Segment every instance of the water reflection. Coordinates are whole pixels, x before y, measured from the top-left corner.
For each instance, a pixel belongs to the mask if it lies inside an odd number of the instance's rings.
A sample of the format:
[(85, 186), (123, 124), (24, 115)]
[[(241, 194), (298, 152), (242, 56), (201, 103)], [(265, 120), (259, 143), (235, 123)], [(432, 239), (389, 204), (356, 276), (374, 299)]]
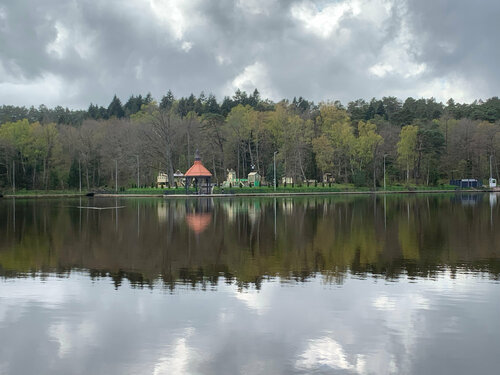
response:
[(0, 292), (0, 334), (9, 343), (0, 349), (0, 369), (6, 374), (124, 373), (129, 374), (281, 374), (340, 373), (365, 374), (496, 373), (500, 360), (496, 354), (500, 338), (500, 327), (495, 323), (500, 306), (497, 283), (481, 282), (479, 275), (460, 274), (455, 279), (447, 271), (436, 273), (437, 280), (423, 279), (416, 283), (403, 276), (399, 283), (371, 282), (347, 275), (341, 288), (332, 285), (320, 274), (300, 288), (294, 282), (278, 279), (263, 282), (259, 291), (252, 287), (242, 292), (222, 278), (217, 282), (217, 293), (206, 293), (197, 288), (178, 289), (172, 295), (157, 287), (150, 291), (125, 287), (115, 292), (104, 278), (91, 282), (85, 274), (74, 272), (68, 277), (27, 278), (1, 284)]
[[(492, 195), (476, 193), (476, 197), (453, 195), (369, 196), (242, 199), (158, 199), (6, 200), (0, 201), (0, 374), (312, 374), (439, 374), (497, 373), (500, 365), (499, 285), (499, 205)], [(83, 206), (113, 209), (79, 209)]]
[(189, 227), (195, 234), (199, 234), (206, 230), (212, 221), (213, 199), (209, 198), (200, 198), (193, 201), (186, 201), (186, 221)]
[[(4, 277), (53, 273), (64, 274), (73, 269), (86, 269), (92, 278), (110, 275), (118, 288), (125, 277), (137, 286), (153, 286), (158, 279), (170, 288), (175, 288), (176, 284), (203, 285), (207, 287), (217, 284), (220, 276), (243, 287), (250, 285), (260, 286), (262, 280), (271, 277), (304, 281), (320, 273), (330, 282), (341, 283), (347, 274), (395, 279), (404, 275), (411, 277), (431, 277), (444, 269), (449, 269), (453, 278), (458, 273), (480, 271), (497, 280), (500, 270), (500, 231), (496, 230), (500, 222), (496, 195), (466, 193), (459, 195), (366, 196), (335, 197), (190, 199), (186, 200), (132, 199), (107, 200), (92, 198), (82, 200), (4, 200), (0, 202), (0, 272)], [(114, 207), (110, 210), (92, 210), (78, 209), (82, 206)]]

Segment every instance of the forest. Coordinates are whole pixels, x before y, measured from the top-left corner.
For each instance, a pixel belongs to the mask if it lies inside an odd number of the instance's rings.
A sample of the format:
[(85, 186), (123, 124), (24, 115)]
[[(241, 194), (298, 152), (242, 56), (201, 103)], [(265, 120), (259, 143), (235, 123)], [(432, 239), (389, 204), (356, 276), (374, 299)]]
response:
[(225, 97), (220, 103), (213, 94), (176, 98), (170, 90), (158, 101), (151, 94), (132, 96), (124, 103), (115, 95), (107, 108), (92, 104), (85, 110), (71, 110), (62, 107), (48, 108), (44, 105), (29, 108), (4, 105), (0, 107), (0, 191), (9, 191), (15, 183), (16, 188), (30, 190), (74, 190), (79, 188), (80, 176), (83, 189), (114, 189), (116, 181), (119, 188), (154, 186), (159, 171), (168, 173), (170, 182), (176, 169), (185, 172), (193, 162), (195, 150), (199, 150), (204, 164), (213, 174), (213, 182), (220, 183), (225, 180), (228, 169), (234, 169), (239, 178), (245, 178), (250, 171), (257, 171), (271, 184), (273, 179), (273, 158), (276, 152), (278, 182), (284, 176), (293, 178), (297, 182), (309, 180), (322, 181), (324, 173), (331, 173), (336, 182), (376, 188), (383, 186), (383, 173), (385, 165), (387, 184), (437, 186), (455, 178), (476, 178), (484, 180), (490, 176), (490, 159), (494, 177), (498, 178), (498, 157), (500, 150), (500, 101), (497, 97), (471, 103), (456, 103), (452, 98), (445, 104), (428, 99), (385, 97), (368, 101), (360, 99), (344, 105), (338, 101), (315, 103), (301, 97), (277, 102), (262, 98), (257, 90), (250, 94), (237, 90), (232, 97)]

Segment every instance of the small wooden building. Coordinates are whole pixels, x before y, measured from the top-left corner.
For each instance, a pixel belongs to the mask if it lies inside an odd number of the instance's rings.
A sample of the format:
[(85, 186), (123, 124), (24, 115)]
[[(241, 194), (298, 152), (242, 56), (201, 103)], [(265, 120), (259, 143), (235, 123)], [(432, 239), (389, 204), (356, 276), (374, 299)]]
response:
[(168, 176), (166, 173), (160, 172), (159, 173), (157, 179), (157, 187), (160, 188), (164, 188), (167, 186), (168, 180)]
[[(159, 172), (157, 179), (157, 187), (159, 188), (163, 188), (167, 187), (168, 183), (169, 183), (168, 174), (163, 172)], [(174, 173), (174, 183), (178, 186), (184, 186), (184, 175), (180, 170), (176, 170)]]
[(332, 175), (332, 173), (324, 173), (323, 176), (323, 183), (333, 183), (335, 182), (335, 178)]
[(184, 186), (184, 175), (180, 170), (176, 170), (174, 173), (174, 181), (176, 185), (176, 186), (181, 187), (179, 186)]
[(460, 188), (477, 188), (481, 187), (481, 184), (479, 180), (475, 179), (456, 179), (454, 180), (450, 180), (450, 185), (452, 185), (456, 186)]
[(262, 179), (259, 173), (257, 172), (250, 172), (248, 175), (248, 182), (249, 186), (253, 186), (258, 187), (261, 185), (261, 181)]
[(225, 181), (224, 181), (222, 185), (226, 188), (233, 187), (248, 186), (248, 180), (246, 179), (238, 179), (237, 176), (236, 172), (232, 169), (228, 169), (227, 172), (227, 177)]

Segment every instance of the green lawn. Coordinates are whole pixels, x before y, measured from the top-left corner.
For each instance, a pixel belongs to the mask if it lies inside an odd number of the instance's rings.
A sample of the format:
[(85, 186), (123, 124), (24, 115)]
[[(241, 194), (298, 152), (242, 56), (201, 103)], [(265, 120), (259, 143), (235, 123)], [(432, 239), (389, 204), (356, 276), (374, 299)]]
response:
[[(19, 190), (16, 190), (15, 195), (27, 196), (44, 195), (67, 195), (69, 194), (74, 195), (78, 195), (80, 191), (76, 190), (30, 190), (23, 189)], [(0, 191), (0, 193), (2, 193), (5, 195), (12, 195), (13, 193), (11, 189), (9, 190)], [(84, 190), (83, 194), (87, 193)]]
[[(295, 193), (348, 192), (368, 192), (373, 191), (373, 187), (357, 187), (353, 184), (337, 184), (327, 185), (317, 184), (317, 186), (309, 186), (304, 185), (300, 186), (278, 186), (275, 193)], [(128, 195), (138, 194), (151, 195), (161, 195), (186, 194), (185, 188), (178, 188), (134, 188), (120, 189), (119, 194)], [(238, 187), (226, 188), (218, 187), (214, 188), (214, 194), (245, 194), (274, 193), (274, 189), (270, 186), (265, 186), (261, 187)], [(411, 185), (393, 185), (387, 186), (386, 191), (415, 191), (438, 190), (456, 190), (455, 186), (445, 184), (436, 186), (430, 186), (409, 184)], [(49, 195), (79, 195), (79, 190), (17, 190), (15, 195), (24, 196)], [(12, 191), (6, 190), (2, 192), (5, 195), (11, 195)], [(188, 192), (192, 194), (196, 191), (191, 187)], [(107, 193), (113, 194), (115, 190), (106, 190)], [(377, 191), (384, 191), (383, 187), (377, 187)], [(86, 189), (81, 194), (87, 194)], [(475, 190), (473, 189), (461, 189), (464, 190)], [(101, 191), (98, 189), (90, 191)]]
[[(317, 184), (317, 186), (309, 186), (304, 185), (300, 186), (278, 186), (275, 193), (285, 193), (330, 192), (368, 192), (373, 191), (373, 187), (357, 187), (353, 184), (335, 184), (322, 186), (322, 184)], [(214, 194), (243, 194), (266, 193), (274, 193), (272, 186), (264, 186), (262, 187), (234, 187), (230, 188), (214, 187)], [(130, 188), (119, 193), (123, 194), (185, 194), (186, 190), (183, 188)], [(428, 186), (416, 185), (392, 185), (387, 187), (385, 191), (414, 191), (437, 190), (455, 190), (456, 187), (451, 185)], [(376, 191), (383, 191), (383, 188), (378, 187)], [(189, 189), (190, 193), (194, 193), (194, 189)]]

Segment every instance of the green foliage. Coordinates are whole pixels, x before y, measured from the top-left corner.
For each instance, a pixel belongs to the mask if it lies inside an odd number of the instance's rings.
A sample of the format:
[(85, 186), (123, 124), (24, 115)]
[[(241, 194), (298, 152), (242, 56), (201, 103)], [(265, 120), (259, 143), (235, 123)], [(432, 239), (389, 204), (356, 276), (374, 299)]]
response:
[(124, 117), (125, 113), (125, 112), (122, 106), (120, 99), (115, 95), (107, 110), (108, 117), (115, 117), (120, 118)]
[(365, 171), (361, 170), (359, 170), (355, 172), (353, 176), (353, 182), (356, 187), (366, 186), (366, 175)]
[(183, 172), (192, 165), (194, 150), (199, 149), (205, 166), (213, 172), (213, 181), (222, 184), (229, 169), (234, 169), (239, 178), (245, 178), (250, 171), (256, 171), (269, 182), (273, 179), (275, 152), (278, 182), (285, 176), (299, 186), (306, 180), (322, 181), (324, 173), (329, 173), (338, 182), (354, 182), (358, 185), (382, 186), (383, 159), (386, 159), (386, 181), (433, 185), (450, 178), (489, 178), (489, 164), (491, 156), (493, 175), (498, 178), (499, 170), (497, 157), (500, 153), (500, 100), (496, 97), (468, 104), (457, 103), (451, 99), (444, 105), (432, 99), (407, 99), (402, 101), (394, 97), (352, 101), (345, 108), (339, 101), (316, 104), (301, 97), (276, 103), (262, 98), (256, 89), (252, 94), (237, 90), (232, 97), (226, 97), (219, 103), (213, 94), (175, 98), (169, 90), (157, 105), (150, 94), (129, 97), (125, 104), (115, 95), (107, 107), (91, 103), (87, 111), (72, 111), (62, 107), (50, 109), (43, 105), (29, 108), (8, 106), (0, 106), (0, 186), (11, 187), (15, 175), (17, 189), (56, 189), (76, 188), (79, 184), (78, 159), (81, 165), (82, 187), (88, 190), (115, 185), (117, 168), (119, 188), (137, 185), (137, 172), (142, 186), (156, 185), (157, 172), (167, 172), (170, 180), (177, 169)]
[(406, 177), (407, 183), (409, 180), (409, 171), (414, 168), (415, 161), (417, 154), (417, 141), (418, 127), (413, 125), (408, 125), (403, 127), (400, 134), (400, 139), (397, 145), (398, 160), (402, 167), (406, 169), (407, 172)]
[(73, 189), (79, 188), (79, 185), (80, 181), (78, 160), (74, 159), (73, 158), (71, 165), (68, 177), (68, 179), (67, 183), (70, 188), (75, 188)]

